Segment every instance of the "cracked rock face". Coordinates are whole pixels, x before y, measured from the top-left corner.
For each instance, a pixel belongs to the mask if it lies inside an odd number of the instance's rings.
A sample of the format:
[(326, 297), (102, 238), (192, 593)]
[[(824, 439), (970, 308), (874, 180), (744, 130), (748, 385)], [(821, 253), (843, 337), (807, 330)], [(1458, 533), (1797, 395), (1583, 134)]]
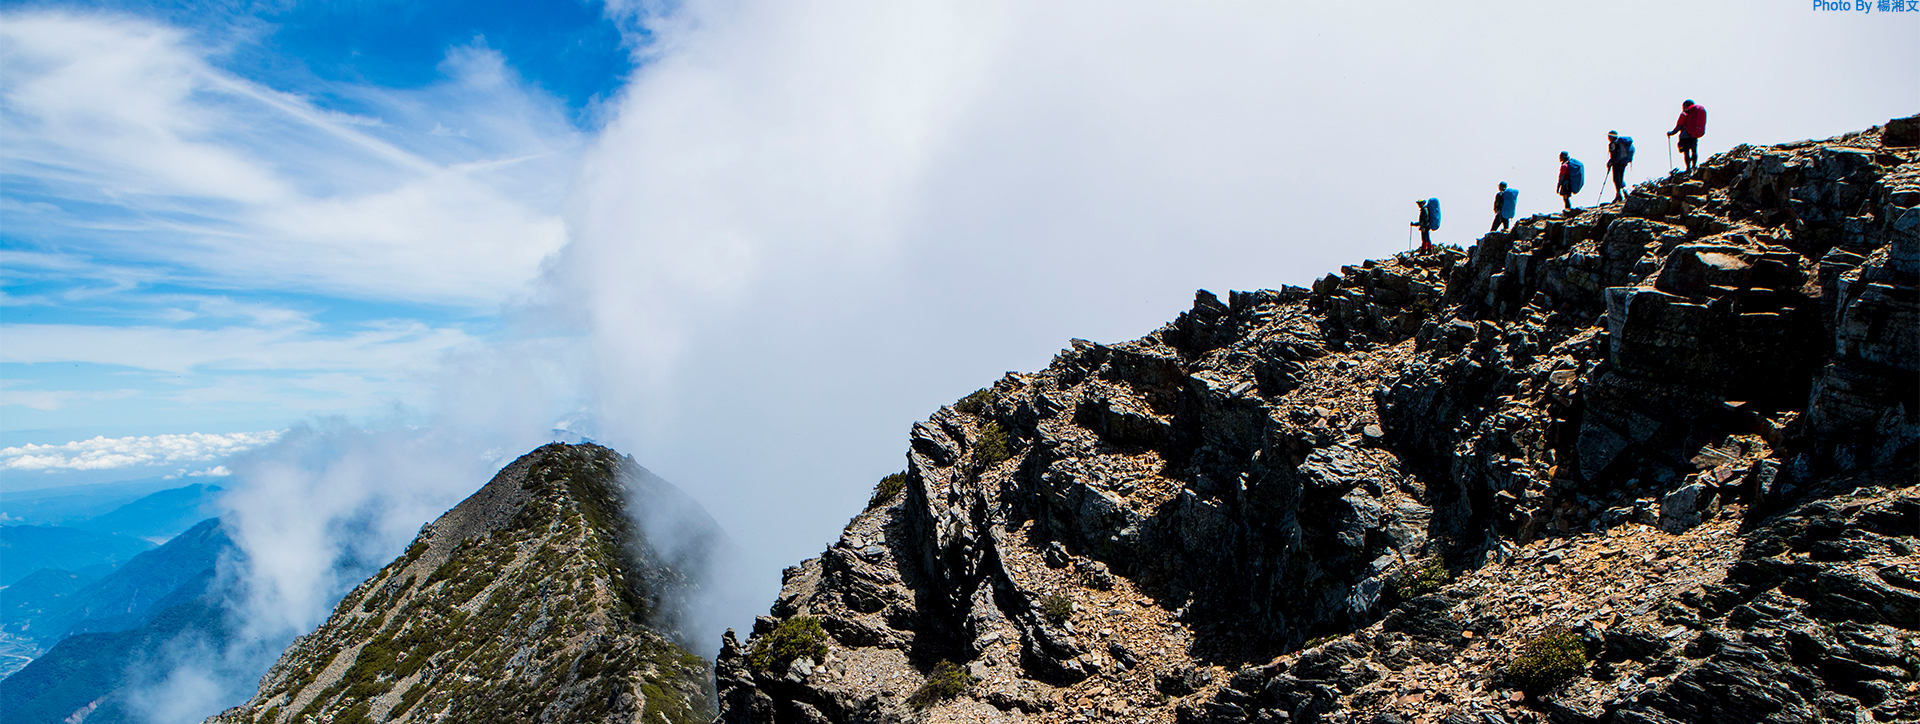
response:
[[(1077, 340), (1042, 371), (1009, 376), (912, 428), (902, 489), (855, 517), (834, 547), (786, 572), (780, 596), (744, 642), (730, 633), (716, 668), (722, 722), (1045, 721), (1211, 722), (1850, 721), (1860, 711), (1891, 721), (1920, 717), (1913, 677), (1920, 660), (1915, 455), (1920, 433), (1920, 149), (1888, 142), (1878, 128), (1826, 141), (1736, 150), (1630, 193), (1622, 203), (1524, 220), (1463, 252), (1447, 248), (1344, 268), (1307, 288), (1197, 296), (1193, 308), (1141, 340), (1108, 345)], [(1548, 634), (1570, 636), (1585, 657), (1550, 686), (1509, 673), (1518, 651)], [(791, 659), (768, 654), (799, 621), (817, 622), (825, 655)]]
[(671, 594), (681, 573), (661, 563), (633, 523), (629, 505), (674, 500), (667, 484), (606, 447), (553, 443), (509, 463), (489, 484), (424, 529), (405, 553), (346, 596), (326, 623), (294, 643), (264, 678), (254, 699), (208, 720), (209, 724), (291, 724), (299, 722), (639, 722), (680, 724), (707, 720), (712, 710), (706, 684), (707, 664), (668, 638), (662, 596)]

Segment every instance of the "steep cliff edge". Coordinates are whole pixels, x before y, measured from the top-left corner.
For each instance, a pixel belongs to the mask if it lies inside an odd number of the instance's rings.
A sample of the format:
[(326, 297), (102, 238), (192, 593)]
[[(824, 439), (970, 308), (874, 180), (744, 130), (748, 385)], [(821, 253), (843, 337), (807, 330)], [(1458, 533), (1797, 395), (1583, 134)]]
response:
[(1077, 340), (1043, 371), (1009, 376), (913, 427), (907, 463), (825, 553), (786, 571), (780, 596), (745, 643), (729, 633), (716, 666), (722, 722), (1046, 721), (1219, 722), (1821, 721), (1920, 718), (1920, 571), (1916, 452), (1920, 434), (1920, 152), (1901, 136), (1920, 118), (1824, 141), (1737, 149), (1633, 191), (1622, 203), (1528, 219), (1471, 247), (1369, 262), (1300, 289), (1198, 296), (1178, 320), (1137, 341), (1105, 345)]
[(487, 485), (425, 528), (402, 555), (343, 598), (326, 624), (295, 642), (264, 678), (253, 700), (207, 721), (218, 724), (405, 722), (636, 722), (680, 724), (706, 720), (712, 711), (706, 662), (674, 643), (663, 620), (662, 597), (672, 593), (682, 573), (665, 564), (635, 524), (629, 507), (672, 495), (658, 479), (604, 446), (555, 444), (539, 448), (503, 468)]

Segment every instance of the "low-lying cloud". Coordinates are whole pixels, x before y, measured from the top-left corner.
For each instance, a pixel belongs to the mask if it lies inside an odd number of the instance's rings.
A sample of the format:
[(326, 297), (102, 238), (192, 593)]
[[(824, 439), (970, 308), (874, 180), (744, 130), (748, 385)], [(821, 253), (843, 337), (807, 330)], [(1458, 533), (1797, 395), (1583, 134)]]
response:
[[(100, 470), (214, 461), (276, 442), (284, 431), (267, 431), (218, 434), (195, 433), (109, 438), (103, 436), (60, 444), (32, 444), (0, 448), (0, 469), (27, 471), (73, 470)], [(223, 466), (184, 474), (199, 476), (219, 476), (228, 474)]]

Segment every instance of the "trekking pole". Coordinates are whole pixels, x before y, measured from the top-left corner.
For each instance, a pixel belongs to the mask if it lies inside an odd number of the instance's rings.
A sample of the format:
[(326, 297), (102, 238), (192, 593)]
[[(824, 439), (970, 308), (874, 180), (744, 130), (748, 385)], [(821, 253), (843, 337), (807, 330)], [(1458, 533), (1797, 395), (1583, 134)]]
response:
[(1670, 134), (1668, 137), (1669, 143), (1667, 147), (1668, 153), (1670, 172), (1673, 168), (1672, 162), (1673, 146), (1673, 138)]

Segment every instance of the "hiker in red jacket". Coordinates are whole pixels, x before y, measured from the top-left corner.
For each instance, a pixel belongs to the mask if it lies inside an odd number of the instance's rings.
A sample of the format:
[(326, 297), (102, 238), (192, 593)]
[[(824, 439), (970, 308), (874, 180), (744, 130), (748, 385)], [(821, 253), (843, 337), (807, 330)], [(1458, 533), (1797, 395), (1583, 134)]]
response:
[(1682, 111), (1673, 129), (1668, 132), (1668, 136), (1679, 135), (1678, 147), (1682, 152), (1688, 172), (1694, 171), (1697, 164), (1698, 140), (1704, 135), (1706, 122), (1706, 109), (1690, 99), (1683, 102)]
[(1559, 154), (1561, 163), (1558, 176), (1557, 193), (1563, 197), (1563, 203), (1566, 210), (1571, 211), (1571, 197), (1580, 192), (1584, 184), (1584, 165), (1576, 159), (1572, 159), (1568, 153), (1564, 151)]

